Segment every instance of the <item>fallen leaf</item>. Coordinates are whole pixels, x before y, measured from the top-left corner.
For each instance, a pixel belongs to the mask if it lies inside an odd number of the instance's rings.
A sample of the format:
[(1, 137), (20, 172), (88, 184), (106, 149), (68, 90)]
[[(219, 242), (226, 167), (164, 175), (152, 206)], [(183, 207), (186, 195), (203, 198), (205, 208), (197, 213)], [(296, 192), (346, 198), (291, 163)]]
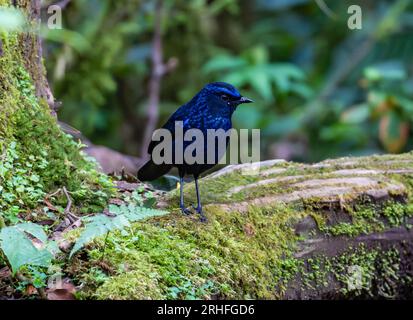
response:
[(32, 238), (31, 241), (34, 247), (38, 249), (38, 250), (42, 250), (44, 247), (44, 243), (39, 240), (36, 238)]
[(123, 181), (117, 181), (116, 184), (118, 189), (126, 191), (133, 191), (137, 189), (142, 184), (135, 183), (131, 183)]
[(11, 276), (11, 272), (9, 268), (7, 267), (3, 267), (5, 268), (0, 269), (0, 279), (5, 279), (10, 277)]
[(115, 274), (115, 270), (107, 263), (103, 261), (98, 261), (96, 264), (104, 271), (108, 274), (110, 275), (114, 275)]
[(46, 225), (50, 226), (54, 224), (55, 221), (50, 219), (46, 220), (38, 221), (37, 224), (42, 225)]
[(32, 285), (31, 284), (27, 285), (25, 292), (25, 295), (29, 296), (33, 295), (37, 295), (38, 294), (38, 290)]
[(59, 249), (64, 252), (69, 252), (72, 247), (73, 247), (74, 243), (74, 241), (70, 241), (66, 240), (62, 239), (64, 240), (59, 241), (58, 244)]
[(114, 199), (110, 199), (109, 202), (111, 204), (117, 205), (120, 206), (126, 203), (124, 202), (126, 201), (120, 200), (122, 199), (112, 198)]
[(75, 286), (67, 279), (65, 279), (62, 284), (60, 288), (48, 288), (46, 292), (48, 300), (75, 300), (75, 296), (76, 290)]

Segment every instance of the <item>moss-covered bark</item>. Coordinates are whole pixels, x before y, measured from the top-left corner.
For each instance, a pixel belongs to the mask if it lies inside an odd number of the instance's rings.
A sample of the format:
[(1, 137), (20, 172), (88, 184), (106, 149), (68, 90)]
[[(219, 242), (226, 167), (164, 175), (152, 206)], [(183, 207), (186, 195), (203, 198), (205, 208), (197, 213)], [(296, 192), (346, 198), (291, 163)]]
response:
[(110, 182), (102, 175), (95, 170), (95, 164), (84, 157), (79, 151), (80, 147), (74, 140), (60, 130), (50, 108), (50, 96), (41, 55), (41, 48), (38, 37), (35, 32), (40, 14), (40, 1), (20, 0), (16, 1), (0, 0), (0, 6), (5, 7), (16, 6), (25, 14), (30, 31), (18, 31), (12, 32), (0, 31), (1, 52), (0, 57), (0, 216), (9, 224), (32, 209), (39, 206), (47, 193), (64, 186), (70, 191), (75, 201), (82, 201), (88, 211), (91, 205), (101, 207), (105, 204), (110, 186)]
[[(135, 224), (131, 229), (131, 235), (112, 234), (106, 239), (105, 264), (111, 267), (109, 272), (101, 266), (102, 238), (89, 248), (88, 272), (81, 281), (86, 284), (84, 293), (85, 297), (128, 299), (179, 298), (183, 299), (198, 298), (295, 298), (408, 297), (412, 287), (413, 253), (413, 232), (410, 228), (413, 221), (413, 153), (396, 156), (375, 156), (360, 158), (346, 158), (309, 165), (275, 161), (263, 163), (258, 174), (252, 175), (241, 171), (246, 167), (233, 167), (204, 178), (200, 182), (208, 223), (201, 223), (196, 215), (191, 217), (182, 216), (178, 208), (178, 191), (171, 192), (159, 203), (173, 212), (168, 216)], [(194, 185), (189, 183), (185, 189), (187, 205), (195, 201)], [(79, 268), (86, 266), (79, 261)]]

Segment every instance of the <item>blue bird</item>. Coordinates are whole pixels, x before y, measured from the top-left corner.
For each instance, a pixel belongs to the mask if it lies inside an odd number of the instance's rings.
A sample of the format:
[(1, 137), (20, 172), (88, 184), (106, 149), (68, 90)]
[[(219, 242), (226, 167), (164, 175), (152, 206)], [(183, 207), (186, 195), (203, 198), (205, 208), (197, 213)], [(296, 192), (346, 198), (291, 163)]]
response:
[[(158, 165), (153, 161), (152, 154), (155, 147), (162, 141), (154, 141), (153, 139), (148, 148), (148, 152), (151, 158), (138, 172), (138, 179), (141, 181), (149, 181), (157, 179), (170, 171), (174, 166), (178, 169), (180, 180), (180, 208), (184, 214), (191, 214), (191, 210), (185, 207), (183, 189), (185, 175), (193, 175), (195, 182), (197, 201), (197, 206), (193, 208), (201, 215), (202, 222), (206, 220), (203, 213), (198, 185), (198, 179), (201, 174), (215, 166), (223, 155), (216, 152), (217, 150), (208, 150), (206, 140), (206, 138), (204, 143), (204, 161), (192, 163), (178, 161), (175, 160), (176, 130), (176, 123), (180, 121), (184, 134), (190, 129), (200, 129), (205, 137), (208, 129), (221, 130), (217, 132), (226, 132), (232, 128), (231, 116), (240, 104), (254, 102), (250, 99), (242, 96), (236, 88), (228, 83), (220, 82), (214, 82), (207, 85), (187, 103), (177, 109), (163, 126), (162, 128), (167, 130), (171, 133), (173, 146), (172, 150), (173, 156), (170, 164), (163, 163)], [(206, 161), (208, 153), (214, 151), (215, 155), (212, 161)], [(182, 146), (183, 152), (192, 142), (183, 142)], [(229, 138), (225, 136), (226, 142), (226, 147), (228, 146)]]

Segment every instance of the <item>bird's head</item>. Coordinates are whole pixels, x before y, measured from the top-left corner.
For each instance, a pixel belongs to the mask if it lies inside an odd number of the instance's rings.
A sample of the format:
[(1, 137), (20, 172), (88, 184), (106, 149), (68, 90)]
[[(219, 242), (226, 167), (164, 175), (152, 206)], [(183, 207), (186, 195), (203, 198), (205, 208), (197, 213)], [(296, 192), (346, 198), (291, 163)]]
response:
[(241, 104), (254, 102), (253, 100), (242, 96), (236, 88), (230, 84), (223, 82), (213, 82), (215, 83), (210, 83), (205, 86), (203, 90), (207, 93), (210, 99), (217, 105), (224, 108), (226, 107), (232, 110), (235, 110), (237, 106)]

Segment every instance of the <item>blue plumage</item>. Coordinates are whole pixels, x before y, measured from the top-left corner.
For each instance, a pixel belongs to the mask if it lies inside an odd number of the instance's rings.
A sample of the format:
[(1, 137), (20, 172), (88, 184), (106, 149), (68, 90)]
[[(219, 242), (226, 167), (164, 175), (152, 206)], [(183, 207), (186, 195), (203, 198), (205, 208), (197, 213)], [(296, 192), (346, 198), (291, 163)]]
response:
[[(170, 131), (173, 137), (175, 136), (175, 123), (178, 121), (182, 122), (184, 135), (188, 129), (198, 129), (202, 131), (205, 138), (208, 129), (212, 129), (216, 130), (221, 129), (228, 132), (232, 127), (231, 117), (239, 104), (252, 102), (253, 101), (242, 96), (235, 87), (227, 83), (221, 82), (209, 83), (195, 96), (187, 103), (176, 110), (162, 127)], [(190, 211), (184, 207), (183, 200), (183, 177), (187, 174), (194, 176), (197, 190), (198, 205), (195, 210), (202, 215), (202, 209), (199, 196), (198, 187), (198, 178), (200, 174), (214, 166), (219, 160), (222, 155), (217, 154), (215, 160), (214, 164), (198, 163), (190, 164), (186, 163), (180, 164), (176, 163), (156, 165), (152, 160), (148, 161), (138, 172), (138, 178), (142, 181), (154, 180), (165, 174), (174, 166), (178, 168), (181, 182), (181, 200), (180, 204), (181, 208), (184, 213), (190, 213)], [(151, 141), (147, 152), (151, 155), (155, 147), (160, 141)], [(205, 139), (204, 152), (205, 156), (213, 150), (208, 150)], [(192, 142), (186, 142), (183, 148), (184, 150)]]

